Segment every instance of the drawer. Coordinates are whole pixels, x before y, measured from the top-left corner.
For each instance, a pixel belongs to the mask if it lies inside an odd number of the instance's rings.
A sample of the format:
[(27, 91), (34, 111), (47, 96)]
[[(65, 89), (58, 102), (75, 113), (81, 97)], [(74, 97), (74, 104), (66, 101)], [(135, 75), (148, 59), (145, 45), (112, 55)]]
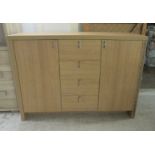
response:
[(62, 111), (97, 111), (98, 101), (98, 96), (62, 96)]
[(17, 110), (18, 108), (16, 99), (1, 99), (0, 97), (0, 111), (14, 110)]
[(78, 79), (72, 80), (72, 79), (70, 80), (61, 80), (61, 85), (62, 95), (98, 95), (99, 80), (92, 79), (88, 80), (82, 79)]
[(61, 79), (99, 79), (100, 67), (100, 62), (98, 61), (60, 61), (60, 75)]
[(6, 46), (0, 46), (0, 51), (8, 51), (8, 47)]
[(9, 58), (8, 51), (0, 51), (0, 65), (10, 64), (9, 63)]
[(5, 65), (0, 65), (0, 81), (8, 80), (12, 80), (12, 73), (10, 67), (11, 66)]
[(1, 81), (0, 84), (0, 99), (15, 99), (16, 98), (15, 91), (13, 83), (13, 81)]
[(99, 40), (60, 40), (59, 43), (59, 48), (60, 60), (98, 60), (100, 59), (101, 45), (101, 41)]

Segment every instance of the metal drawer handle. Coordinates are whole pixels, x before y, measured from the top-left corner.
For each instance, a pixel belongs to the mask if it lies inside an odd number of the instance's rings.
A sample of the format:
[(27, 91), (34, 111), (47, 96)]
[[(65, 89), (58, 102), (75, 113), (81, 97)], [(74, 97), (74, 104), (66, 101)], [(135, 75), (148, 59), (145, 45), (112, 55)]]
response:
[(102, 48), (106, 48), (106, 41), (104, 41), (106, 40), (102, 41)]
[(81, 96), (78, 96), (78, 103), (79, 103)]
[(81, 42), (82, 41), (78, 40), (77, 45), (78, 48), (81, 48)]

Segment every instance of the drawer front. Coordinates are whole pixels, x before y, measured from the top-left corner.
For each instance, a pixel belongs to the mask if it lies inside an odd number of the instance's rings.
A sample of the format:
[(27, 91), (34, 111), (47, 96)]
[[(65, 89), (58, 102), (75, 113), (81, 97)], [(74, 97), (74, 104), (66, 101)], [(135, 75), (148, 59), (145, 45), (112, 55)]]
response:
[(99, 80), (90, 79), (90, 80), (81, 79), (77, 79), (73, 80), (72, 79), (68, 80), (61, 80), (61, 83), (62, 95), (98, 95), (98, 86)]
[(11, 80), (12, 80), (12, 73), (9, 71), (0, 71), (0, 81)]
[(0, 65), (0, 81), (11, 80), (12, 80), (12, 73), (10, 67), (11, 66), (5, 65)]
[(61, 61), (60, 64), (60, 75), (61, 79), (99, 79), (100, 67), (100, 62), (98, 61)]
[(97, 111), (98, 100), (98, 96), (71, 96), (67, 95), (69, 96), (62, 96), (62, 111)]
[(1, 99), (0, 97), (0, 111), (14, 110), (17, 110), (18, 108), (17, 104), (16, 99)]
[(100, 58), (101, 42), (100, 40), (60, 40), (59, 42), (59, 46), (60, 60), (99, 60)]
[(0, 83), (0, 99), (15, 99), (16, 97), (14, 88), (13, 81), (3, 81), (1, 82)]
[(10, 64), (9, 63), (9, 58), (8, 51), (0, 51), (0, 65)]
[(100, 72), (100, 61), (101, 45), (101, 41), (99, 40), (60, 40), (59, 43), (60, 68), (60, 70), (61, 90), (62, 96), (62, 111), (97, 111), (98, 103), (99, 78)]

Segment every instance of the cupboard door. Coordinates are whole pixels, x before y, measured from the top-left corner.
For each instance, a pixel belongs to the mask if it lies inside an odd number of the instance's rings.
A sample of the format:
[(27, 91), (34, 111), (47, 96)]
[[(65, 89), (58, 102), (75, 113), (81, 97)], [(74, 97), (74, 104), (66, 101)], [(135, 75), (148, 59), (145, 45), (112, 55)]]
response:
[(125, 111), (132, 110), (135, 102), (136, 97), (136, 93), (138, 85), (139, 76), (140, 70), (140, 65), (142, 58), (142, 42), (140, 41), (118, 41), (106, 40), (108, 41), (103, 42), (102, 53), (101, 72), (100, 83), (99, 104), (99, 110), (102, 111)]
[(14, 44), (14, 48), (17, 65), (20, 83), (21, 89), (22, 98), (23, 102), (24, 112), (50, 112), (59, 111), (61, 110), (60, 101), (60, 86), (59, 73), (58, 54), (57, 41), (51, 40), (25, 40), (23, 41), (15, 41)]

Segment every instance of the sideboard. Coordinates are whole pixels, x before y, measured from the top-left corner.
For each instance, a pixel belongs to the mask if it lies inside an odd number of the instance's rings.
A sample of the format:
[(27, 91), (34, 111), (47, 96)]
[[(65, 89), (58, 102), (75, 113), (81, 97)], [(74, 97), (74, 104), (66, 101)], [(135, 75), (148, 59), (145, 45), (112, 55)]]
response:
[(61, 112), (80, 112), (84, 111), (113, 112), (115, 111), (120, 112), (128, 112), (131, 117), (134, 117), (136, 106), (139, 87), (144, 60), (144, 56), (147, 39), (147, 36), (133, 34), (123, 33), (86, 32), (80, 32), (78, 33), (22, 33), (10, 35), (8, 37), (9, 42), (10, 54), (16, 87), (16, 93), (21, 114), (23, 121), (25, 118), (26, 114), (30, 113)]

